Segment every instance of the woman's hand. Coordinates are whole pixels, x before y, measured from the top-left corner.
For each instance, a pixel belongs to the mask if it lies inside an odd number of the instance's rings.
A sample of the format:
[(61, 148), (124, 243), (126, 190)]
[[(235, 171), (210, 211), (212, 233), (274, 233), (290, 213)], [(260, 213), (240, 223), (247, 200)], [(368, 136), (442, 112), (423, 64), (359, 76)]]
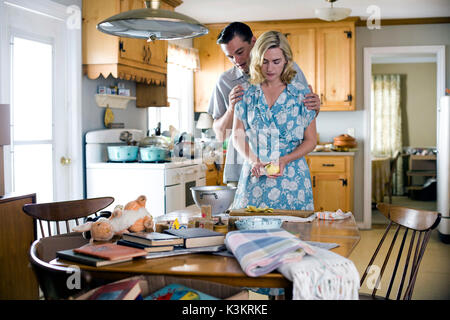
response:
[(269, 178), (277, 178), (281, 176), (283, 176), (284, 169), (289, 162), (286, 158), (282, 157), (276, 162), (270, 162), (274, 165), (278, 166), (279, 168), (279, 172), (275, 174), (269, 175), (266, 176)]
[(261, 175), (261, 170), (269, 163), (262, 163), (262, 162), (258, 160), (258, 161), (252, 163), (251, 166), (251, 175), (257, 178), (259, 178)]

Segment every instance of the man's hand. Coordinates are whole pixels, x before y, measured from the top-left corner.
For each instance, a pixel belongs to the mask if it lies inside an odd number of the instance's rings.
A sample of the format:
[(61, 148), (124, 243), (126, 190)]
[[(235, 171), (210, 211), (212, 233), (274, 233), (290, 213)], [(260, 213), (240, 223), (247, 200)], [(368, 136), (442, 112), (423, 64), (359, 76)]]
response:
[(305, 95), (305, 100), (304, 98), (303, 102), (307, 108), (307, 109), (312, 110), (316, 110), (316, 117), (320, 110), (320, 104), (321, 104), (319, 96), (313, 92), (311, 85), (309, 85), (309, 90), (310, 88), (311, 93)]
[(229, 95), (229, 110), (233, 112), (234, 112), (234, 108), (235, 104), (241, 100), (244, 93), (244, 90), (242, 86), (240, 85), (236, 85), (231, 91)]

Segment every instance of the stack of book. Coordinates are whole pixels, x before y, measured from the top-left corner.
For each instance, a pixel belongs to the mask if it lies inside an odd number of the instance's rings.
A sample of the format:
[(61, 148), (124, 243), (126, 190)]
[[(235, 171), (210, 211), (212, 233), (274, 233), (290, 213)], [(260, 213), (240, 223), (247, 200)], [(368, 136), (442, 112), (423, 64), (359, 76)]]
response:
[(145, 250), (147, 252), (157, 252), (172, 251), (174, 248), (174, 246), (178, 246), (183, 244), (183, 239), (179, 237), (167, 233), (151, 232), (138, 232), (134, 233), (126, 233), (122, 235), (122, 239), (116, 242), (121, 245), (133, 247)]
[(225, 249), (224, 242), (225, 234), (201, 228), (184, 228), (182, 229), (166, 229), (163, 233), (153, 232), (143, 232), (123, 234), (122, 238), (117, 244), (138, 248), (148, 252), (146, 259), (200, 252), (217, 252)]
[(60, 259), (98, 267), (129, 261), (136, 257), (144, 257), (148, 259), (172, 256), (177, 255), (204, 252), (216, 252), (225, 250), (226, 248), (224, 244), (225, 234), (201, 228), (185, 228), (183, 229), (170, 229), (166, 230), (162, 233), (154, 232), (148, 232), (126, 233), (122, 235), (122, 239), (117, 241), (117, 243), (90, 244), (74, 249), (57, 251), (57, 257)]
[(80, 263), (97, 267), (119, 263), (129, 261), (136, 257), (142, 257), (147, 255), (147, 251), (141, 249), (124, 246), (113, 243), (105, 243), (101, 244), (88, 244), (78, 248), (66, 250), (57, 251), (56, 256), (61, 259)]

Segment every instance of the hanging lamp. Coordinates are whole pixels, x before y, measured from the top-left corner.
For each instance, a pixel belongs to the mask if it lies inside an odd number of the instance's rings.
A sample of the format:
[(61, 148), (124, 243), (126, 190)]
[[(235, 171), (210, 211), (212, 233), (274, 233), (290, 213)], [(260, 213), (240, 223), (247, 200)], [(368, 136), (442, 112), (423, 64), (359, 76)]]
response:
[(337, 8), (332, 4), (338, 0), (324, 0), (331, 3), (331, 7), (327, 8), (323, 8), (315, 9), (315, 14), (319, 19), (327, 21), (337, 21), (342, 20), (346, 18), (350, 15), (352, 10), (347, 8)]
[(208, 33), (208, 29), (196, 20), (185, 15), (172, 11), (159, 9), (160, 0), (153, 0), (151, 1), (145, 1), (146, 8), (127, 11), (113, 16), (101, 22), (97, 25), (97, 29), (105, 33), (121, 37), (147, 39), (147, 41), (160, 40), (171, 40), (191, 38), (200, 36)]

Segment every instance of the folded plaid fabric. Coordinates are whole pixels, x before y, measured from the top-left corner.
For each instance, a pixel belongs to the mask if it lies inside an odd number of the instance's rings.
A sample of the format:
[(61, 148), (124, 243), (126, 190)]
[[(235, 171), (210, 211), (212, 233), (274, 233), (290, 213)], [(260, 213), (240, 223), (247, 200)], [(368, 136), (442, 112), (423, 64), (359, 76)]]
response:
[(246, 230), (234, 231), (227, 233), (225, 243), (229, 251), (231, 251), (240, 264), (242, 269), (248, 276), (255, 277), (268, 273), (276, 269), (282, 264), (290, 262), (296, 262), (300, 261), (305, 253), (313, 254), (314, 250), (307, 244), (285, 230), (281, 229), (259, 230)]

